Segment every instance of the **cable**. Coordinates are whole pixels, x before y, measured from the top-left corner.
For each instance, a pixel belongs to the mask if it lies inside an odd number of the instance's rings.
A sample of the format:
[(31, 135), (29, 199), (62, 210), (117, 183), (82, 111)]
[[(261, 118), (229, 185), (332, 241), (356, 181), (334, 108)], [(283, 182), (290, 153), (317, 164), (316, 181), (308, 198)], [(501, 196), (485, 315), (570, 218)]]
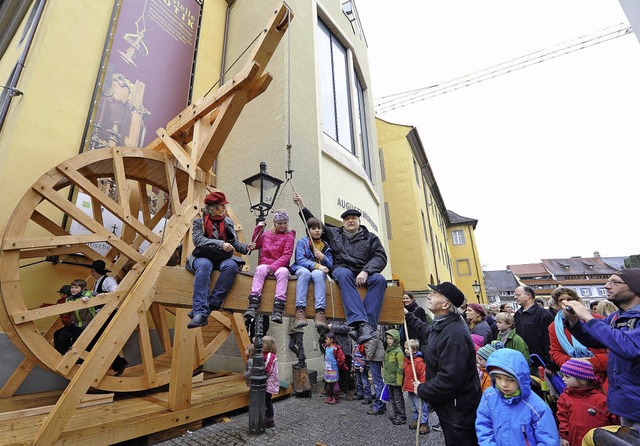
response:
[(632, 29), (624, 24), (620, 24), (613, 27), (606, 28), (598, 32), (596, 36), (592, 35), (583, 36), (545, 50), (539, 50), (457, 78), (442, 83), (385, 96), (378, 98), (379, 102), (373, 105), (377, 115), (381, 114), (456, 90), (494, 78), (539, 63), (617, 38), (631, 33)]

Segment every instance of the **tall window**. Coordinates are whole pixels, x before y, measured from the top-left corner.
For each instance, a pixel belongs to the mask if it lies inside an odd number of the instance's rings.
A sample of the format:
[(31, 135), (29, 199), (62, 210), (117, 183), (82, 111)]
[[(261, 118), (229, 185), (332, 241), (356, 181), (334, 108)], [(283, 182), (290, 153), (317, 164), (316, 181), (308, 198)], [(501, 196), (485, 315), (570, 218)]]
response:
[(424, 213), (421, 212), (423, 229), (424, 233), (425, 240), (427, 241), (427, 245), (428, 243), (428, 236), (427, 227), (425, 219)]
[(452, 236), (453, 244), (456, 245), (461, 245), (465, 244), (465, 240), (464, 233), (462, 230), (454, 230), (456, 231), (452, 231)]
[(354, 76), (357, 94), (356, 115), (357, 136), (362, 149), (362, 164), (369, 178), (371, 178), (371, 167), (369, 147), (367, 136), (368, 134), (367, 127), (365, 100), (364, 90), (363, 90), (362, 85), (355, 72), (354, 71)]
[(352, 153), (355, 154), (350, 101), (350, 90), (347, 59), (347, 50), (330, 31), (325, 24), (318, 20), (318, 48), (320, 91), (322, 111), (322, 124), (324, 132)]

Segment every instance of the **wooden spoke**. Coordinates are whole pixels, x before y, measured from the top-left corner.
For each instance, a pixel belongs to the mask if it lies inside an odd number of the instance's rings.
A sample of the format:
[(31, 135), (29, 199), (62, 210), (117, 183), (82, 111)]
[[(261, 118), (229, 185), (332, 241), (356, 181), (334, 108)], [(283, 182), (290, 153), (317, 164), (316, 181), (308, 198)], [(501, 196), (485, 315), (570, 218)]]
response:
[(156, 387), (156, 373), (153, 358), (153, 352), (148, 323), (146, 313), (139, 313), (139, 318), (138, 331), (142, 362), (149, 387), (151, 388)]
[(165, 352), (171, 352), (172, 348), (171, 339), (169, 330), (169, 326), (167, 318), (166, 309), (162, 306), (156, 303), (153, 303), (150, 308), (150, 312), (155, 326), (156, 332), (159, 336), (160, 342)]

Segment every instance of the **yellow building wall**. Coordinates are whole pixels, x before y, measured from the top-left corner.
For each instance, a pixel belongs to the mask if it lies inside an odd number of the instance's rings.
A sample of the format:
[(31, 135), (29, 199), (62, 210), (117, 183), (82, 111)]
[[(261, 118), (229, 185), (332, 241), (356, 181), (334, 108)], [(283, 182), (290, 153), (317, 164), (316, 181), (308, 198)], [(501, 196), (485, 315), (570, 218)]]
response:
[[(484, 283), (480, 261), (472, 225), (468, 224), (462, 224), (458, 225), (453, 225), (448, 228), (448, 239), (454, 278), (454, 282), (467, 298), (467, 302), (474, 302), (484, 304), (488, 303), (486, 291)], [(465, 243), (458, 245), (453, 244), (452, 231), (462, 230), (464, 235)], [(476, 280), (481, 286), (480, 298), (478, 299), (472, 285)]]
[[(0, 228), (6, 223), (17, 203), (32, 184), (44, 173), (59, 163), (78, 154), (114, 5), (113, 1), (70, 2), (65, 0), (48, 0), (46, 4), (17, 86), (24, 94), (13, 99), (0, 134), (0, 206)], [(194, 99), (202, 95), (218, 80), (220, 73), (223, 37), (227, 2), (223, 0), (207, 0), (203, 13), (198, 49), (198, 58), (194, 80)], [(27, 266), (42, 259), (28, 259), (20, 270), (23, 295), (28, 307), (45, 300), (52, 303), (58, 298), (56, 292), (61, 285), (70, 283), (74, 278), (88, 278), (88, 271), (74, 266), (45, 262)], [(19, 40), (25, 27), (23, 23), (0, 62), (0, 79), (4, 82), (9, 76), (22, 50)], [(55, 222), (61, 222), (60, 214), (53, 210), (45, 214)]]
[[(385, 178), (383, 182), (384, 198), (389, 210), (391, 225), (391, 237), (389, 241), (390, 255), (393, 271), (403, 282), (407, 290), (427, 290), (429, 284), (451, 279), (447, 254), (446, 233), (443, 216), (439, 212), (439, 208), (434, 204), (427, 208), (427, 203), (435, 203), (429, 186), (425, 187), (425, 179), (419, 167), (417, 178), (414, 163), (414, 156), (407, 135), (413, 127), (389, 123), (377, 118), (378, 146), (383, 153)], [(429, 199), (425, 199), (425, 190)]]

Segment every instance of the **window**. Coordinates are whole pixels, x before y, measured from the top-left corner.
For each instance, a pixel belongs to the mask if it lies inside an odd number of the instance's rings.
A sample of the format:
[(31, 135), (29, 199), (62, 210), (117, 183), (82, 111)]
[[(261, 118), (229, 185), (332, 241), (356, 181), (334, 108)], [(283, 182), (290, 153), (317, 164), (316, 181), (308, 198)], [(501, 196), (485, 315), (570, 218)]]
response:
[(382, 148), (378, 150), (380, 162), (381, 180), (386, 182), (386, 172), (384, 158), (384, 153)]
[(423, 230), (425, 239), (426, 240), (428, 245), (428, 235), (426, 223), (424, 213), (422, 212), (421, 211)]
[(322, 110), (322, 126), (325, 133), (355, 155), (353, 136), (349, 79), (347, 65), (347, 50), (330, 31), (325, 24), (318, 20), (318, 48), (320, 91), (320, 98)]
[(606, 296), (607, 294), (607, 290), (604, 288), (600, 287), (599, 289), (598, 287), (598, 294), (601, 296)]
[(420, 186), (420, 178), (419, 174), (418, 165), (415, 159), (413, 159), (413, 163), (415, 176), (416, 180), (418, 186)]
[(580, 292), (581, 296), (589, 296), (591, 295), (591, 291), (590, 288), (580, 288)]
[(456, 245), (461, 245), (465, 244), (465, 239), (463, 230), (455, 230), (450, 234), (452, 234), (453, 244)]
[(362, 164), (366, 172), (370, 179), (372, 178), (371, 171), (371, 167), (369, 147), (367, 135), (368, 135), (367, 127), (365, 100), (364, 90), (363, 90), (362, 85), (355, 72), (354, 71), (354, 76), (357, 94), (356, 113), (357, 136), (362, 149)]
[(461, 260), (456, 260), (456, 265), (459, 277), (460, 276), (464, 276), (471, 275), (471, 270), (470, 263), (468, 259), (465, 259)]
[(391, 219), (389, 206), (388, 202), (384, 202), (384, 206), (385, 218), (387, 229), (387, 236), (388, 240), (392, 240), (392, 232)]

